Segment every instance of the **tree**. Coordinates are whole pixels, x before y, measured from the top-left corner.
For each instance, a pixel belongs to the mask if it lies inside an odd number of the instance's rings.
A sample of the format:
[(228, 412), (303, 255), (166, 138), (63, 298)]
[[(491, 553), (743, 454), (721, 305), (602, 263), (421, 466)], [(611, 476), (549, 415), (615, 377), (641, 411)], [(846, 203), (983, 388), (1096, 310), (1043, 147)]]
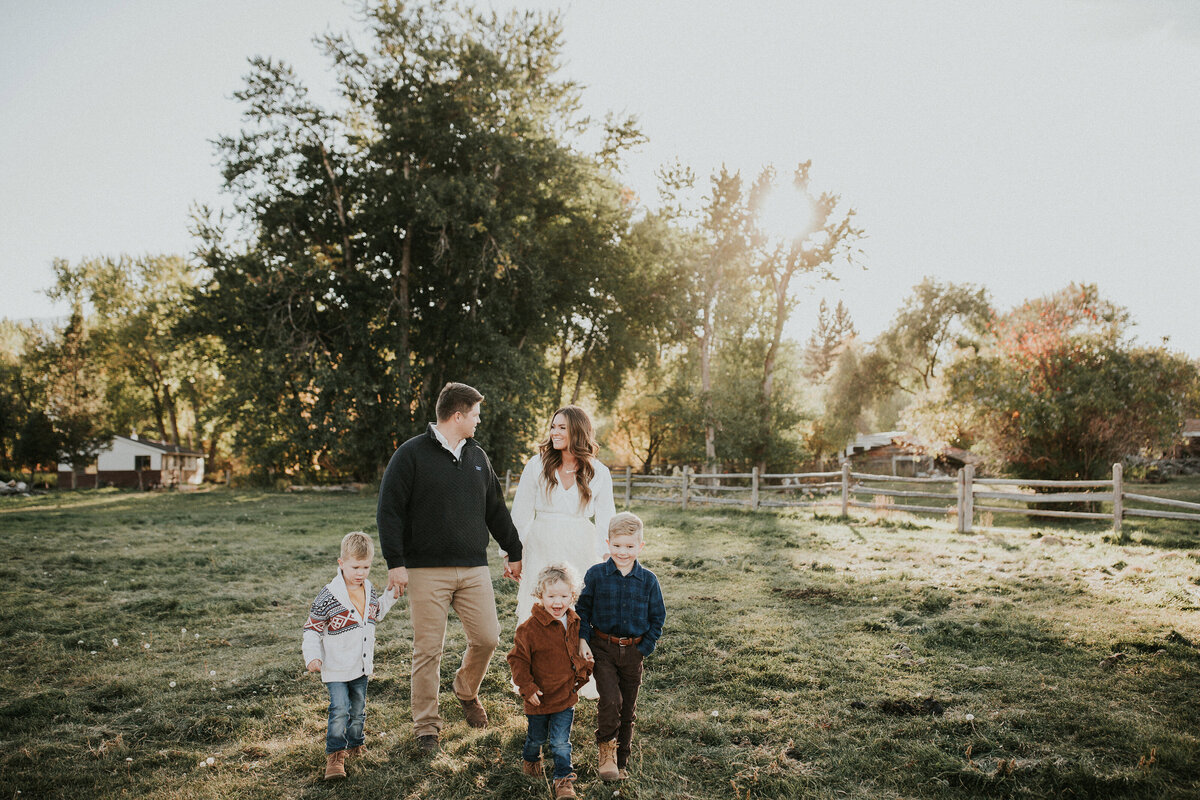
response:
[[(773, 434), (779, 421), (773, 418), (774, 384), (784, 329), (796, 302), (796, 283), (801, 277), (819, 272), (827, 279), (833, 277), (832, 267), (835, 261), (852, 259), (852, 246), (864, 232), (853, 225), (854, 210), (843, 207), (840, 196), (827, 192), (814, 196), (811, 185), (811, 160), (798, 165), (786, 187), (777, 187), (774, 169), (763, 169), (754, 185), (749, 198), (751, 215), (755, 222), (755, 272), (765, 281), (766, 316), (763, 334), (768, 344), (761, 360), (762, 378), (759, 392), (760, 410), (760, 457), (756, 460), (764, 471), (767, 464), (767, 443), (773, 441)], [(786, 189), (802, 200), (800, 214), (808, 214), (810, 219), (795, 219), (794, 224), (800, 227), (780, 235), (764, 229), (761, 212), (777, 193)], [(797, 213), (793, 202), (783, 221)]]
[(1028, 479), (1098, 479), (1107, 475), (1111, 464), (1133, 454), (1169, 447), (1179, 430), (1187, 398), (1197, 379), (1196, 366), (1183, 357), (1160, 348), (1137, 347), (1127, 341), (1128, 313), (1100, 296), (1094, 285), (1072, 285), (1052, 295), (1027, 302), (993, 321), (988, 342), (977, 352), (965, 349), (943, 375), (944, 389), (917, 411), (929, 430), (961, 437), (959, 444), (972, 443), (994, 468)]
[[(104, 399), (105, 382), (100, 359), (95, 358), (94, 344), (89, 335), (81, 304), (77, 298), (67, 325), (56, 331), (54, 337), (38, 338), (28, 352), (31, 373), (37, 384), (32, 391), (37, 395), (32, 410), (43, 415), (51, 422), (58, 460), (72, 464), (72, 488), (76, 487), (77, 471), (93, 463), (101, 448), (112, 440), (112, 432)], [(45, 438), (39, 428), (34, 449), (39, 455)]]
[(210, 337), (177, 337), (175, 329), (189, 312), (187, 302), (197, 282), (195, 269), (179, 256), (148, 256), (137, 258), (124, 257), (87, 259), (74, 266), (61, 259), (54, 261), (56, 284), (50, 296), (80, 300), (93, 310), (89, 325), (93, 356), (105, 365), (107, 378), (106, 397), (114, 429), (138, 430), (153, 426), (160, 440), (193, 446), (198, 420), (216, 381), (211, 365), (215, 344)]
[(638, 139), (629, 121), (608, 121), (599, 154), (582, 149), (579, 136), (597, 127), (579, 114), (579, 88), (558, 76), (562, 29), (556, 16), (481, 14), (444, 1), (423, 4), (373, 3), (365, 9), (370, 45), (364, 50), (344, 36), (322, 36), (321, 44), (338, 69), (341, 108), (319, 108), (288, 66), (258, 58), (237, 98), (244, 104), (245, 130), (217, 142), (236, 215), (252, 235), (247, 242), (230, 241), (224, 222), (202, 214), (197, 224), (210, 281), (197, 293), (194, 332), (212, 333), (224, 344), (221, 367), (228, 389), (220, 410), (252, 464), (262, 471), (325, 471), (372, 478), (396, 444), (423, 427), (446, 380), (475, 384), (487, 398), (484, 410), (507, 424), (481, 427), (481, 437), (500, 468), (515, 463), (572, 375), (574, 387), (616, 385), (639, 351), (638, 260), (626, 253), (632, 209), (610, 166), (620, 150)]
[(880, 381), (911, 396), (930, 390), (942, 366), (957, 348), (973, 346), (983, 334), (993, 314), (986, 290), (969, 284), (942, 283), (931, 277), (926, 277), (908, 295), (894, 320), (875, 342), (875, 358), (873, 366), (877, 368)]
[(16, 437), (13, 450), (13, 460), (16, 466), (28, 468), (30, 475), (30, 486), (34, 483), (36, 471), (39, 467), (55, 464), (59, 453), (62, 449), (60, 440), (51, 422), (41, 410), (34, 410), (25, 419)]
[(858, 335), (848, 310), (840, 299), (832, 313), (823, 298), (819, 306), (817, 324), (809, 338), (804, 350), (803, 358), (806, 374), (811, 380), (818, 381), (824, 379), (849, 340)]

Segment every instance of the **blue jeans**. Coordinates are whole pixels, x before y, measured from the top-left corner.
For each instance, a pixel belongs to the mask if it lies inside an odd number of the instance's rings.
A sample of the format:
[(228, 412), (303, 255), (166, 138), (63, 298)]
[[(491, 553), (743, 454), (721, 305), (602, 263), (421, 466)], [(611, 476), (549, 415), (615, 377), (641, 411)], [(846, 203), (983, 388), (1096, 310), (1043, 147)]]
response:
[(326, 753), (332, 753), (364, 744), (365, 706), (368, 676), (364, 675), (354, 680), (346, 682), (330, 682), (326, 684), (330, 695), (326, 744)]
[(528, 729), (523, 752), (524, 761), (535, 762), (541, 758), (541, 748), (549, 739), (549, 747), (554, 763), (553, 777), (557, 780), (566, 777), (574, 772), (571, 761), (571, 748), (570, 735), (574, 713), (573, 707), (552, 714), (527, 715)]

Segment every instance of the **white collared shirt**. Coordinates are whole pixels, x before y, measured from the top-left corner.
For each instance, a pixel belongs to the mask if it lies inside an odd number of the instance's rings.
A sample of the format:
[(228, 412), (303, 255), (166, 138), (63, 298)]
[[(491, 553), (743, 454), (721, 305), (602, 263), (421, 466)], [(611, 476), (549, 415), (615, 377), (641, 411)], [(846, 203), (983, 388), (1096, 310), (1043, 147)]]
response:
[(460, 460), (462, 450), (466, 440), (464, 439), (460, 440), (456, 448), (451, 448), (448, 440), (437, 427), (433, 422), (430, 426), (435, 436), (442, 446), (454, 456), (456, 460)]

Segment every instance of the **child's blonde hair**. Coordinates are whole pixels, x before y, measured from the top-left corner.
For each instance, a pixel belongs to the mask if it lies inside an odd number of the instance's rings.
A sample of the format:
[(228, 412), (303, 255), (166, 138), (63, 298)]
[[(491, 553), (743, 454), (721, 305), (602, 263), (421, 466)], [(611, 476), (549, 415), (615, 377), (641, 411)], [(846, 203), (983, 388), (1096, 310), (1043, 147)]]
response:
[(611, 539), (617, 536), (633, 536), (639, 541), (643, 541), (643, 522), (637, 515), (630, 512), (620, 512), (611, 517), (608, 528), (608, 538)]
[(581, 582), (578, 572), (569, 564), (564, 562), (551, 564), (544, 568), (538, 573), (531, 595), (536, 598), (542, 598), (548, 586), (559, 581), (566, 583), (571, 589), (573, 599), (577, 599), (581, 590)]
[(345, 535), (341, 541), (340, 554), (341, 559), (351, 558), (373, 560), (374, 550), (373, 540), (368, 535), (361, 531), (355, 531)]

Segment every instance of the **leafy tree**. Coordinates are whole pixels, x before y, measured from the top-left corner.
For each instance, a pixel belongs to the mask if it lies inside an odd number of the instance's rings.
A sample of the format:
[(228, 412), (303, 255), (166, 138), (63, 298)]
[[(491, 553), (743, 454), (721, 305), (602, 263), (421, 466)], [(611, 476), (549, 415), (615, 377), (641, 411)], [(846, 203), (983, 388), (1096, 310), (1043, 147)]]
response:
[(984, 332), (993, 314), (986, 290), (969, 284), (942, 283), (927, 276), (907, 297), (888, 329), (875, 340), (873, 366), (881, 382), (911, 396), (928, 391), (932, 386), (946, 360), (959, 348), (973, 346)]
[(854, 210), (843, 207), (840, 196), (827, 192), (814, 196), (810, 179), (811, 161), (800, 163), (791, 176), (790, 189), (803, 198), (811, 214), (810, 220), (795, 220), (805, 226), (797, 234), (778, 238), (770, 236), (763, 228), (759, 213), (775, 191), (776, 176), (771, 168), (764, 169), (756, 180), (749, 197), (751, 216), (755, 221), (755, 272), (763, 280), (766, 312), (762, 333), (767, 344), (761, 362), (759, 442), (757, 463), (766, 470), (769, 445), (776, 441), (775, 433), (780, 420), (775, 417), (774, 383), (779, 362), (783, 331), (796, 303), (796, 283), (805, 276), (819, 273), (823, 278), (832, 278), (834, 261), (851, 260), (854, 244), (864, 232), (853, 224)]
[(87, 259), (74, 266), (63, 260), (55, 260), (56, 285), (50, 293), (52, 297), (77, 297), (94, 311), (89, 322), (93, 356), (104, 363), (107, 378), (106, 397), (114, 428), (127, 431), (154, 427), (160, 440), (193, 446), (197, 425), (208, 397), (213, 394), (219, 380), (211, 365), (216, 343), (209, 337), (178, 337), (174, 330), (190, 311), (187, 302), (197, 283), (195, 269), (179, 256), (150, 256), (135, 258), (124, 257)]
[(555, 16), (482, 14), (444, 2), (417, 4), (378, 2), (365, 9), (370, 43), (364, 50), (343, 36), (324, 36), (321, 43), (338, 70), (342, 107), (331, 110), (317, 106), (289, 67), (258, 58), (237, 98), (244, 103), (245, 130), (218, 142), (226, 183), (250, 240), (232, 241), (222, 221), (202, 214), (197, 223), (211, 280), (198, 294), (195, 331), (213, 333), (224, 345), (221, 367), (228, 389), (220, 411), (253, 464), (263, 470), (328, 470), (372, 477), (396, 444), (424, 427), (441, 386), (450, 379), (471, 382), (487, 396), (485, 411), (506, 423), (481, 427), (481, 437), (500, 467), (514, 463), (572, 377), (571, 394), (589, 385), (609, 392), (641, 351), (638, 259), (628, 253), (632, 208), (610, 165), (639, 137), (630, 121), (605, 122), (600, 153), (588, 153), (576, 143), (593, 125), (579, 114), (579, 89), (558, 76), (562, 29)]
[(1027, 302), (995, 320), (989, 341), (977, 352), (965, 349), (943, 375), (944, 389), (918, 410), (918, 417), (945, 442), (953, 434), (985, 456), (991, 465), (1019, 477), (1045, 479), (1098, 479), (1107, 475), (1111, 464), (1133, 454), (1169, 447), (1178, 432), (1187, 398), (1197, 379), (1196, 366), (1183, 357), (1160, 348), (1136, 347), (1127, 340), (1128, 313), (1100, 296), (1094, 285), (1072, 285), (1052, 295)]
[[(72, 465), (72, 489), (76, 486), (77, 470), (92, 464), (101, 448), (111, 441), (112, 433), (104, 397), (105, 382), (101, 360), (96, 358), (80, 302), (76, 302), (66, 327), (56, 331), (54, 337), (38, 337), (27, 353), (31, 377), (36, 383), (31, 392), (35, 397), (33, 410), (44, 415), (51, 423), (58, 459)], [(32, 449), (40, 454), (44, 439), (39, 428), (37, 432), (37, 446)]]
[(62, 449), (60, 439), (51, 422), (41, 410), (36, 409), (27, 415), (15, 439), (13, 451), (13, 460), (16, 466), (27, 468), (30, 473), (30, 485), (33, 485), (36, 472), (39, 467), (49, 467), (55, 464)]

